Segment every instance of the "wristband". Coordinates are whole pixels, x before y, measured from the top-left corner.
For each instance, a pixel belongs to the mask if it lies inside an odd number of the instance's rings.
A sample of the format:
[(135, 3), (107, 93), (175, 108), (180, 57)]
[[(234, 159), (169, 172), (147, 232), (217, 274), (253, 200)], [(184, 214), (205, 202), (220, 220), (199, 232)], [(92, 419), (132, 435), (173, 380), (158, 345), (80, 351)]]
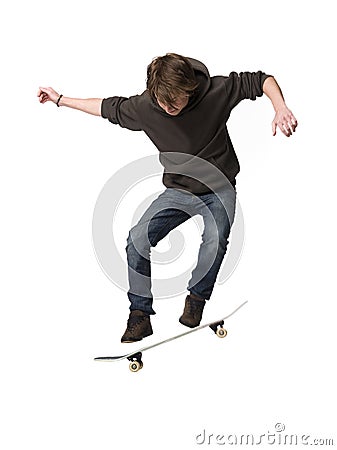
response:
[(59, 104), (59, 102), (63, 96), (62, 94), (61, 94), (58, 99), (56, 103), (57, 107), (61, 106)]

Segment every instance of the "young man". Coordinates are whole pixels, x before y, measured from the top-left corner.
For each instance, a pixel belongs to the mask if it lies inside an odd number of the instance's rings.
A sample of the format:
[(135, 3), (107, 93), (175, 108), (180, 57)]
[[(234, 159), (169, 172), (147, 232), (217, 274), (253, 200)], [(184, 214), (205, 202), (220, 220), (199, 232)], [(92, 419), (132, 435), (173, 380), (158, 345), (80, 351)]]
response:
[(179, 320), (182, 324), (193, 328), (200, 324), (205, 303), (210, 297), (222, 262), (226, 252), (230, 231), (234, 218), (236, 197), (235, 178), (239, 171), (239, 164), (227, 130), (226, 124), (232, 110), (242, 99), (254, 100), (266, 93), (276, 111), (271, 130), (275, 136), (277, 127), (287, 136), (291, 136), (297, 126), (297, 121), (286, 105), (281, 91), (274, 78), (260, 71), (256, 72), (232, 73), (228, 76), (210, 77), (207, 68), (199, 61), (171, 53), (161, 57), (155, 58), (147, 69), (147, 89), (141, 94), (129, 98), (121, 97), (78, 99), (62, 96), (51, 88), (39, 88), (38, 95), (41, 104), (51, 100), (58, 106), (65, 106), (108, 119), (112, 123), (131, 130), (144, 131), (160, 152), (160, 161), (164, 167), (163, 182), (167, 188), (147, 209), (140, 220), (130, 231), (126, 246), (128, 263), (130, 314), (122, 342), (136, 342), (152, 334), (150, 316), (155, 313), (152, 307), (150, 250), (173, 229), (194, 215), (199, 214), (203, 217), (204, 228), (196, 266), (192, 273), (187, 289), (189, 293), (186, 298), (184, 311)]

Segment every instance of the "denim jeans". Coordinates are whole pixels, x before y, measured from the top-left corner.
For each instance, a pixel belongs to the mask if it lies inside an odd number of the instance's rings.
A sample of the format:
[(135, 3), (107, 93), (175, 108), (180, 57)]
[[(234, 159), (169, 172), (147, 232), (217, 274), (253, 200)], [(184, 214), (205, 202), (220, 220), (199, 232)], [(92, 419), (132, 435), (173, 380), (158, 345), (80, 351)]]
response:
[(131, 304), (130, 310), (140, 309), (150, 315), (155, 313), (152, 307), (153, 299), (151, 288), (151, 270), (150, 253), (151, 249), (172, 230), (190, 218), (196, 215), (202, 215), (204, 225), (201, 244), (199, 250), (197, 263), (191, 275), (187, 288), (191, 293), (201, 298), (208, 300), (213, 290), (217, 275), (226, 252), (231, 226), (234, 220), (236, 197), (236, 191), (230, 183), (215, 193), (210, 193), (195, 195), (188, 192), (168, 187), (148, 208), (138, 222), (130, 231), (126, 246), (128, 265), (129, 288), (128, 295)]

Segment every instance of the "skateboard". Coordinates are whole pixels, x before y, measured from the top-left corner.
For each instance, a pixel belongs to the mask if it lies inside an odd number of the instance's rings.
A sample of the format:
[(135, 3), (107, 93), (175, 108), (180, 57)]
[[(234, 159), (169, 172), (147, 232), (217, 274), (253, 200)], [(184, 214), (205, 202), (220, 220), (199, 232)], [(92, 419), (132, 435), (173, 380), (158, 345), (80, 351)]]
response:
[(111, 356), (97, 357), (93, 359), (96, 361), (101, 361), (110, 362), (119, 361), (125, 359), (130, 360), (129, 369), (133, 372), (138, 372), (143, 366), (142, 357), (142, 353), (150, 349), (177, 339), (207, 327), (210, 327), (213, 331), (218, 337), (223, 338), (227, 335), (227, 330), (223, 327), (224, 321), (233, 315), (247, 303), (246, 301), (239, 305), (236, 309), (226, 316), (216, 321), (201, 325), (195, 328), (189, 330), (185, 332), (163, 340), (158, 342), (141, 348), (133, 351), (124, 355), (118, 356)]

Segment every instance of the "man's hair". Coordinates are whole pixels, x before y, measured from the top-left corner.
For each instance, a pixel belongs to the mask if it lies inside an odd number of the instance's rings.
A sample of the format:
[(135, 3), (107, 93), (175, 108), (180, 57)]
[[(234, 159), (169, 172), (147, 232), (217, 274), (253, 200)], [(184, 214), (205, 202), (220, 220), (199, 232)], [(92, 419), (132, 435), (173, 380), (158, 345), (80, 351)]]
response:
[(173, 53), (168, 53), (165, 55), (154, 59), (147, 67), (147, 88), (153, 100), (157, 99), (166, 105), (172, 106), (176, 97), (184, 95), (191, 96), (197, 87), (198, 83), (191, 63), (186, 57)]

